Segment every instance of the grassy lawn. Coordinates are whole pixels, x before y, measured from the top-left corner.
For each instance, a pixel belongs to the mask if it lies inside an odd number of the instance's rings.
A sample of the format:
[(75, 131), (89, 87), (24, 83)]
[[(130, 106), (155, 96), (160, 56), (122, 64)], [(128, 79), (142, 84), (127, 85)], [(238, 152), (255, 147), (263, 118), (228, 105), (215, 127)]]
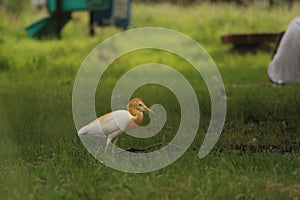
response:
[[(162, 63), (173, 67), (188, 78), (197, 94), (201, 112), (201, 119), (197, 136), (188, 151), (179, 159), (171, 165), (158, 171), (144, 174), (132, 174), (120, 172), (109, 168), (99, 162), (88, 153), (77, 135), (72, 115), (72, 89), (76, 74), (83, 60), (94, 47), (102, 41), (120, 31), (114, 27), (96, 28), (97, 35), (89, 38), (87, 26), (88, 18), (86, 12), (77, 12), (73, 14), (73, 20), (67, 24), (62, 33), (63, 40), (50, 39), (38, 40), (26, 38), (25, 26), (47, 15), (46, 11), (37, 11), (30, 7), (17, 15), (0, 8), (0, 133), (0, 199), (300, 199), (300, 87), (295, 85), (275, 86), (270, 84), (267, 74), (267, 67), (272, 54), (272, 46), (268, 49), (259, 50), (255, 53), (233, 51), (230, 45), (221, 44), (220, 35), (231, 33), (264, 32), (277, 32), (285, 30), (290, 21), (300, 13), (300, 3), (295, 4), (292, 10), (288, 11), (286, 7), (276, 7), (271, 10), (258, 4), (247, 7), (238, 7), (232, 4), (213, 4), (201, 3), (191, 7), (182, 7), (169, 5), (133, 4), (131, 28), (150, 26), (170, 28), (188, 35), (200, 43), (215, 61), (223, 77), (227, 95), (227, 117), (222, 135), (211, 153), (203, 159), (198, 159), (198, 153), (209, 123), (210, 115), (210, 99), (205, 84), (186, 61), (166, 52), (144, 50), (131, 53), (122, 57), (112, 64), (105, 76), (103, 83), (106, 89), (96, 92), (96, 109), (99, 116), (110, 111), (110, 97), (114, 84), (123, 74), (134, 66), (145, 63), (154, 62)], [(170, 141), (176, 133), (180, 119), (179, 105), (171, 92), (159, 86), (144, 86), (135, 91), (134, 96), (140, 97), (149, 105), (158, 103), (164, 105), (168, 114), (168, 118), (164, 128), (157, 136), (145, 140), (132, 138), (127, 135), (121, 136), (118, 143), (122, 148), (137, 147), (144, 147), (163, 140)]]

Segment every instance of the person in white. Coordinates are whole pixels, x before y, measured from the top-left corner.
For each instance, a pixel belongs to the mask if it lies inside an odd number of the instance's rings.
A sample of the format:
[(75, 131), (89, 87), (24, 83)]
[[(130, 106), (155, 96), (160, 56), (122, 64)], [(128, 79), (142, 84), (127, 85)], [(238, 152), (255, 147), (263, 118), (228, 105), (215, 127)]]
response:
[(282, 38), (278, 47), (277, 51), (274, 56), (268, 67), (268, 74), (272, 82), (279, 84), (300, 84), (300, 17), (296, 17), (296, 18), (292, 20)]

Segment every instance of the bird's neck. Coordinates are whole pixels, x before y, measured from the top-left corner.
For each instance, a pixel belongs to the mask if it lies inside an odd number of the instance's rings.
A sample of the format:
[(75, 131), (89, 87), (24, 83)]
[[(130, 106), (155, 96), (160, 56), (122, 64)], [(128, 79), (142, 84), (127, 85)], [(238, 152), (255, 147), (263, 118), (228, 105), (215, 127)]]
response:
[(129, 109), (130, 114), (134, 117), (133, 118), (132, 121), (133, 119), (134, 123), (138, 125), (142, 122), (143, 118), (143, 113), (141, 111), (134, 109)]

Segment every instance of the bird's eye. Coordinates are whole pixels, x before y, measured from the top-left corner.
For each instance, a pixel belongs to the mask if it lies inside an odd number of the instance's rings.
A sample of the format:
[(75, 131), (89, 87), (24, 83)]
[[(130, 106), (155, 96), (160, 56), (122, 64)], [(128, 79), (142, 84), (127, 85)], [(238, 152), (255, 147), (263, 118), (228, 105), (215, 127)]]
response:
[(143, 106), (142, 103), (139, 103), (139, 106)]

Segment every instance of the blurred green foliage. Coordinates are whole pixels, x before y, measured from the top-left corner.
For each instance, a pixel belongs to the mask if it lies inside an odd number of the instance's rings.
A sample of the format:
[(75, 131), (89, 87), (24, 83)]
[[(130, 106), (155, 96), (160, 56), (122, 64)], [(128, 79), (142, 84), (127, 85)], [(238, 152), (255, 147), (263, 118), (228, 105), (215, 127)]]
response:
[(4, 0), (4, 6), (7, 11), (15, 14), (18, 15), (22, 12), (26, 5), (30, 4), (30, 0)]
[[(214, 2), (216, 3), (221, 2), (236, 3), (242, 5), (250, 5), (256, 2), (262, 2), (267, 3), (271, 6), (277, 5), (288, 4), (290, 8), (296, 0), (132, 0), (132, 2), (141, 3), (168, 3), (187, 6), (192, 5), (196, 3), (207, 2)], [(7, 11), (17, 14), (17, 15), (20, 14), (25, 7), (26, 5), (30, 5), (30, 0), (2, 0)]]
[(291, 5), (297, 0), (132, 0), (133, 2), (154, 3), (169, 3), (181, 5), (190, 5), (195, 3), (208, 2), (215, 2), (215, 3), (219, 2), (223, 2), (236, 3), (242, 5), (249, 5), (258, 2), (268, 3), (271, 6), (285, 4), (289, 4), (289, 6), (293, 6)]

